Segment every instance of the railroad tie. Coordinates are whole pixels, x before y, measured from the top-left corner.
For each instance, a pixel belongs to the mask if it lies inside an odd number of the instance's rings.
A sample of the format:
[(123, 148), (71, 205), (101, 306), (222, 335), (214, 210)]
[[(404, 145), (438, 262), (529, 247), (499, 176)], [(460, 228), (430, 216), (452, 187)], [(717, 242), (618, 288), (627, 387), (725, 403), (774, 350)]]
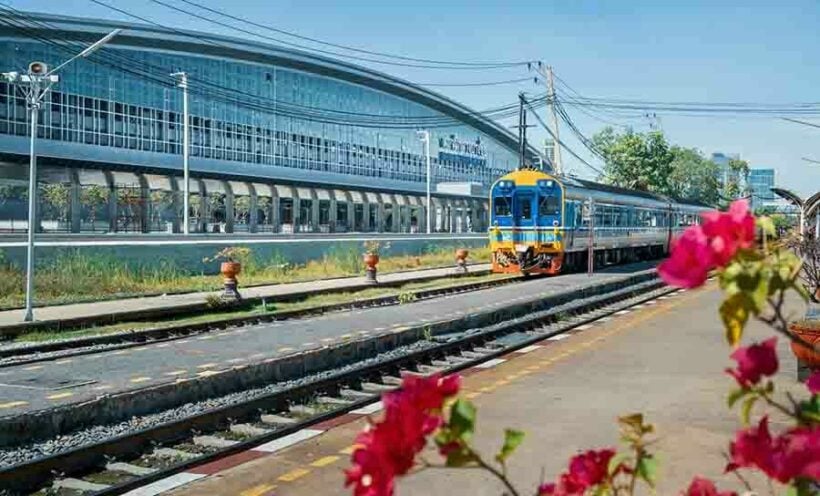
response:
[(157, 472), (155, 468), (145, 467), (123, 462), (106, 463), (106, 469), (110, 471), (117, 471), (126, 473), (137, 476), (145, 476)]
[(234, 433), (251, 437), (262, 436), (272, 431), (262, 428), (249, 424), (232, 424), (230, 427), (230, 431)]
[(391, 385), (375, 383), (371, 382), (363, 382), (361, 385), (362, 390), (366, 392), (373, 393), (379, 393), (395, 389), (395, 386)]
[(232, 440), (226, 439), (220, 437), (209, 435), (205, 435), (201, 436), (194, 436), (193, 441), (195, 445), (206, 447), (221, 448), (225, 448), (233, 446), (239, 443), (239, 441)]
[(65, 479), (54, 480), (53, 487), (57, 489), (64, 489), (85, 492), (98, 492), (109, 488), (109, 485), (89, 482), (81, 479), (71, 478), (65, 478)]
[(193, 453), (173, 448), (164, 447), (160, 447), (155, 449), (152, 454), (153, 456), (161, 458), (172, 459), (190, 460), (191, 459), (198, 458), (201, 454)]
[(340, 390), (340, 396), (356, 399), (371, 398), (373, 394), (358, 390), (346, 388)]
[(341, 405), (343, 406), (352, 403), (352, 401), (347, 399), (335, 397), (327, 396), (320, 396), (316, 398), (316, 402), (321, 404), (332, 405)]
[(296, 423), (296, 419), (291, 418), (273, 414), (263, 414), (260, 418), (261, 423), (273, 426), (290, 425)]

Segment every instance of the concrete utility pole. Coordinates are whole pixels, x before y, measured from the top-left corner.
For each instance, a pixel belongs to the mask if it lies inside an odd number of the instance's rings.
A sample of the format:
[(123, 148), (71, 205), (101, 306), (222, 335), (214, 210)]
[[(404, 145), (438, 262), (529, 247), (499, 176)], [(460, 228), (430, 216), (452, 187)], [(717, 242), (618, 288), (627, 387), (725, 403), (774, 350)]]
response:
[(55, 73), (78, 58), (85, 58), (97, 50), (120, 32), (119, 28), (111, 32), (73, 57), (67, 60), (50, 71), (46, 63), (36, 61), (29, 63), (27, 74), (21, 74), (17, 72), (2, 73), (3, 78), (10, 83), (20, 85), (25, 96), (30, 115), (30, 155), (28, 203), (26, 280), (26, 292), (24, 321), (29, 322), (34, 320), (33, 309), (34, 277), (34, 239), (36, 227), (37, 171), (36, 141), (39, 112), (46, 95), (51, 89), (53, 85), (59, 82), (59, 76)]
[(546, 66), (546, 70), (543, 63), (539, 61), (535, 66), (536, 72), (541, 76), (540, 79), (545, 85), (547, 89), (547, 96), (549, 105), (552, 128), (551, 130), (555, 140), (552, 159), (555, 173), (559, 174), (563, 174), (563, 168), (561, 156), (561, 149), (559, 133), (558, 119), (556, 109), (556, 95), (554, 85), (554, 76), (552, 66)]
[(183, 233), (188, 236), (190, 228), (189, 207), (190, 186), (189, 167), (189, 119), (188, 96), (188, 76), (186, 72), (177, 72), (170, 75), (179, 79), (178, 85), (183, 91), (183, 180), (184, 184), (183, 193), (184, 196), (183, 201)]
[(432, 214), (431, 191), (431, 167), (430, 144), (430, 132), (427, 130), (417, 131), (418, 136), (425, 143), (426, 171), (426, 220), (426, 228), (427, 234), (431, 234), (432, 230), (431, 224)]

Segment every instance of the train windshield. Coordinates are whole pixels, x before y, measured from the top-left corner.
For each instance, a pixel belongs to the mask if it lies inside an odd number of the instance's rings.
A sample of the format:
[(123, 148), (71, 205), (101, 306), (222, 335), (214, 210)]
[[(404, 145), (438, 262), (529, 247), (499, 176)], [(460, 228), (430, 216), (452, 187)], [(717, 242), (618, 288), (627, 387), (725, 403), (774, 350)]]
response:
[(542, 195), (539, 200), (538, 215), (541, 216), (561, 216), (561, 202), (559, 196), (546, 195)]
[(511, 197), (503, 196), (498, 196), (493, 199), (494, 203), (493, 210), (495, 216), (507, 216), (511, 215)]

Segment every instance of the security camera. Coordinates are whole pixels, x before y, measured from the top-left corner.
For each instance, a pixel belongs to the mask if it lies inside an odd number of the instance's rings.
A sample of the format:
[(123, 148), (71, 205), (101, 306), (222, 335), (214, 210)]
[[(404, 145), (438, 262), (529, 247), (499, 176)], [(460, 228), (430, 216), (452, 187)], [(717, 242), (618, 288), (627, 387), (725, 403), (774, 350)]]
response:
[(48, 73), (48, 67), (46, 63), (40, 62), (33, 62), (29, 64), (28, 71), (29, 75), (44, 75)]

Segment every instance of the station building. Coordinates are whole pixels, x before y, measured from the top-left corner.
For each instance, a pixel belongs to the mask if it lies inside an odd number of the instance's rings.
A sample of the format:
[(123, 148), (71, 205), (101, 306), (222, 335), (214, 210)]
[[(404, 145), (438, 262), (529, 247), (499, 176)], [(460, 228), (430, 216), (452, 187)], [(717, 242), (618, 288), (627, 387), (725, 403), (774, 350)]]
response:
[[(54, 67), (117, 27), (124, 30), (89, 59), (79, 59), (60, 71), (60, 80), (46, 96), (38, 124), (39, 192), (38, 228), (45, 232), (182, 232), (182, 92), (171, 73), (185, 72), (189, 80), (191, 232), (426, 232), (426, 154), (417, 130), (429, 130), (432, 167), (434, 232), (479, 232), (487, 229), (487, 185), (518, 165), (518, 142), (509, 130), (455, 101), (404, 80), (342, 61), (252, 41), (145, 25), (27, 13), (0, 29), (0, 71), (25, 71), (31, 61), (42, 61)], [(0, 231), (25, 230), (30, 119), (20, 87), (0, 82)]]

